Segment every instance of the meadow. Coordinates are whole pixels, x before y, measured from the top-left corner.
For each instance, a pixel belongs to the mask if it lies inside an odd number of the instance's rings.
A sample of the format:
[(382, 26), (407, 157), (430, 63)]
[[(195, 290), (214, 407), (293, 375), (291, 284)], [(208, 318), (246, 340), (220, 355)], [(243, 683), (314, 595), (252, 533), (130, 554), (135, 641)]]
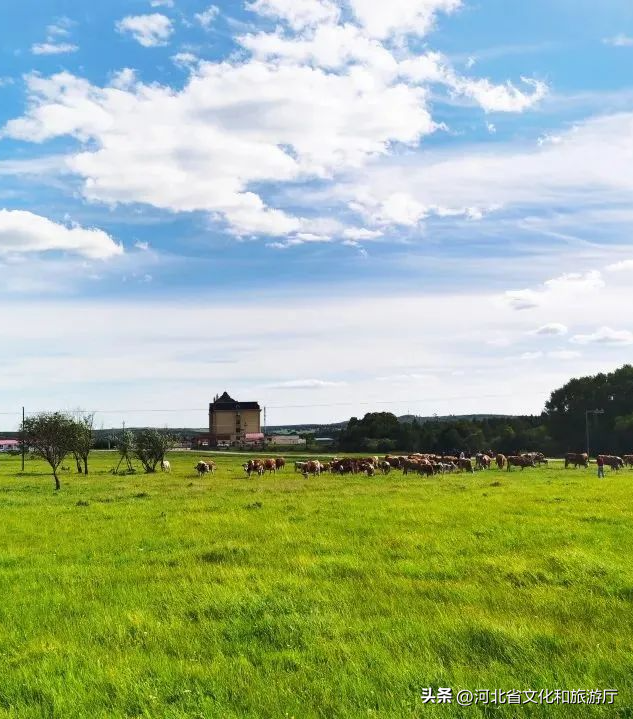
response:
[[(113, 452), (92, 454), (90, 477), (62, 472), (62, 490), (56, 493), (47, 466), (31, 459), (21, 475), (19, 458), (0, 456), (0, 719), (117, 719), (139, 717), (182, 719), (496, 717), (633, 717), (633, 473), (627, 470), (598, 481), (594, 470), (565, 470), (559, 465), (510, 473), (500, 470), (430, 479), (403, 475), (305, 478), (288, 468), (278, 475), (246, 480), (237, 455), (218, 455), (219, 473), (199, 479), (193, 468), (200, 454), (171, 453), (172, 474), (114, 476), (108, 471), (118, 462)], [(472, 706), (424, 704), (421, 696), (427, 687), (479, 690), (617, 689), (614, 706)]]

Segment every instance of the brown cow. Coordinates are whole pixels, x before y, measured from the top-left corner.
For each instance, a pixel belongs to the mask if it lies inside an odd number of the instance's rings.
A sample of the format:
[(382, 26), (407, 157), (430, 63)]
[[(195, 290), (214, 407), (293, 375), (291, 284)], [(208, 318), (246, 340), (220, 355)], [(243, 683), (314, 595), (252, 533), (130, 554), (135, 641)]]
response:
[(286, 460), (282, 457), (278, 457), (275, 459), (276, 469), (279, 470), (284, 469), (286, 464)]
[(503, 469), (505, 467), (506, 463), (506, 459), (505, 455), (498, 453), (496, 456), (496, 462), (497, 466), (499, 469)]
[(523, 456), (507, 456), (507, 471), (510, 471), (513, 466), (518, 466), (523, 470), (527, 467), (535, 467), (535, 461), (531, 457)]
[(474, 470), (471, 458), (459, 458), (458, 461), (458, 467), (461, 472), (465, 471), (469, 473), (474, 473)]
[(476, 465), (478, 470), (490, 469), (491, 459), (487, 454), (478, 453), (476, 456)]
[(263, 461), (263, 467), (264, 471), (268, 471), (270, 473), (268, 474), (275, 473), (276, 473), (277, 468), (275, 459), (266, 459), (264, 460)]
[(305, 466), (303, 474), (306, 478), (310, 475), (320, 476), (321, 471), (321, 463), (317, 460), (313, 460), (305, 463)]
[(567, 469), (571, 464), (576, 468), (580, 466), (587, 468), (589, 464), (589, 458), (587, 453), (567, 453), (565, 456), (565, 468)]
[(626, 467), (633, 467), (633, 455), (629, 454), (623, 456), (623, 461)]

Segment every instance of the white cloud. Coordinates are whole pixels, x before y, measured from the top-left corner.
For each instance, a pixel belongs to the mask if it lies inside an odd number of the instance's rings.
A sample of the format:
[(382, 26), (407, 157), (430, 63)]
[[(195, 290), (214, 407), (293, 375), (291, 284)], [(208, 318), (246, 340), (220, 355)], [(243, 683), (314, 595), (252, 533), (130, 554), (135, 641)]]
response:
[(60, 17), (56, 22), (49, 25), (46, 29), (46, 41), (42, 43), (36, 43), (31, 46), (31, 52), (35, 55), (52, 55), (74, 53), (79, 49), (77, 45), (64, 39), (69, 37), (71, 28), (76, 24), (70, 18), (64, 17)]
[(171, 20), (166, 16), (158, 13), (144, 15), (128, 16), (117, 22), (116, 27), (118, 32), (123, 34), (128, 33), (132, 35), (136, 41), (140, 43), (143, 47), (154, 47), (167, 44), (173, 32), (173, 28)]
[(123, 248), (104, 232), (96, 229), (88, 229), (77, 226), (67, 226), (55, 223), (44, 217), (25, 211), (1, 209), (0, 214), (0, 255), (63, 251), (83, 256), (92, 259), (107, 259), (123, 253)]
[(215, 5), (210, 5), (207, 9), (199, 13), (195, 14), (195, 18), (204, 29), (209, 29), (214, 21), (216, 19), (220, 12), (219, 8)]
[(174, 4), (174, 0), (150, 0), (150, 7), (160, 7), (173, 8), (175, 3)]
[[(544, 282), (542, 287), (537, 290), (527, 289), (506, 291), (503, 297), (504, 302), (515, 310), (526, 310), (542, 306), (555, 307), (562, 303), (567, 302), (570, 298), (594, 292), (604, 287), (605, 283), (601, 273), (597, 271), (590, 271), (586, 273), (567, 273)], [(536, 333), (541, 334), (561, 334), (564, 326), (551, 323), (540, 328)]]
[(610, 38), (606, 38), (602, 41), (606, 44), (616, 47), (629, 47), (633, 46), (633, 37), (623, 34), (619, 34)]
[(336, 387), (341, 387), (346, 384), (343, 382), (337, 382), (314, 379), (307, 379), (303, 380), (296, 380), (286, 381), (265, 385), (269, 389), (277, 389), (281, 390), (285, 389), (296, 390), (315, 390)]
[[(28, 77), (29, 107), (24, 117), (8, 122), (1, 135), (40, 143), (70, 134), (83, 148), (67, 160), (68, 169), (82, 179), (85, 198), (106, 203), (143, 203), (174, 211), (206, 211), (237, 235), (286, 236), (285, 246), (301, 243), (307, 233), (352, 243), (378, 238), (388, 225), (414, 226), (429, 216), (481, 219), (488, 208), (469, 202), (458, 208), (446, 203), (426, 202), (407, 188), (396, 188), (384, 197), (358, 187), (359, 196), (348, 198), (348, 205), (363, 215), (366, 228), (340, 226), (327, 232), (314, 230), (314, 206), (308, 208), (311, 220), (301, 216), (300, 207), (291, 214), (282, 207), (269, 207), (264, 198), (269, 184), (306, 183), (316, 179), (329, 183), (346, 173), (363, 172), (368, 164), (406, 148), (414, 151), (425, 137), (445, 127), (433, 121), (428, 105), (431, 84), (439, 83), (461, 97), (470, 97), (485, 110), (522, 111), (541, 98), (545, 86), (529, 81), (531, 92), (523, 92), (510, 83), (497, 86), (487, 80), (460, 77), (440, 54), (429, 51), (416, 54), (396, 38), (401, 33), (423, 35), (431, 29), (437, 13), (457, 11), (460, 0), (395, 0), (387, 4), (354, 0), (344, 13), (333, 0), (255, 0), (248, 8), (285, 25), (272, 30), (235, 38), (244, 51), (219, 62), (200, 62), (190, 53), (178, 53), (171, 59), (191, 72), (183, 89), (139, 82), (131, 71), (118, 74), (103, 88), (68, 73)], [(174, 30), (169, 18), (159, 13), (126, 17), (117, 24), (118, 32), (129, 33), (147, 48), (166, 43)], [(204, 24), (218, 13), (213, 5), (197, 17)]]
[(629, 259), (627, 260), (623, 260), (616, 263), (611, 264), (606, 267), (606, 270), (612, 272), (622, 272), (626, 271), (628, 272), (633, 270), (633, 259)]
[(79, 49), (77, 45), (70, 43), (58, 43), (47, 42), (35, 44), (31, 47), (31, 52), (35, 55), (47, 55), (66, 54), (75, 52)]
[(330, 23), (337, 22), (340, 15), (340, 9), (335, 3), (328, 0), (255, 0), (246, 8), (263, 16), (284, 20), (293, 29), (298, 31), (324, 23)]
[(382, 237), (384, 233), (379, 230), (371, 230), (364, 228), (348, 228), (343, 231), (342, 236), (347, 239), (358, 241), (376, 239)]
[(533, 106), (539, 102), (546, 96), (548, 89), (544, 82), (528, 78), (521, 78), (524, 84), (532, 88), (532, 92), (524, 92), (510, 82), (500, 85), (493, 84), (487, 79), (474, 79), (453, 77), (452, 86), (457, 93), (474, 100), (487, 112), (521, 112)]
[(172, 56), (171, 59), (174, 63), (176, 65), (182, 68), (190, 69), (198, 63), (199, 61), (198, 57), (192, 53), (188, 52), (180, 52)]
[(542, 351), (535, 351), (531, 352), (526, 352), (520, 355), (519, 359), (525, 361), (532, 361), (537, 359), (541, 359), (544, 356)]
[(615, 330), (606, 326), (602, 326), (594, 332), (589, 334), (579, 334), (572, 337), (571, 341), (576, 344), (587, 345), (593, 344), (598, 345), (627, 346), (633, 344), (633, 332), (626, 330)]
[(562, 336), (568, 333), (568, 329), (567, 326), (559, 323), (548, 323), (540, 327), (533, 332), (534, 335), (547, 336)]
[(433, 27), (436, 16), (438, 12), (451, 13), (460, 8), (462, 4), (461, 0), (391, 0), (387, 2), (376, 2), (376, 0), (350, 0), (350, 6), (357, 19), (370, 36), (383, 39), (395, 34), (414, 34), (422, 36), (427, 34)]
[[(485, 213), (524, 207), (536, 208), (565, 206), (574, 209), (598, 205), (630, 203), (633, 197), (633, 112), (595, 117), (559, 134), (560, 141), (528, 147), (524, 145), (492, 143), (482, 151), (481, 145), (450, 151), (419, 151), (375, 161), (332, 190), (332, 197), (353, 202), (361, 214), (364, 207), (370, 212), (394, 194), (405, 193), (421, 207), (439, 207), (457, 211), (466, 207), (478, 208)], [(527, 219), (522, 225), (526, 230), (531, 228)]]

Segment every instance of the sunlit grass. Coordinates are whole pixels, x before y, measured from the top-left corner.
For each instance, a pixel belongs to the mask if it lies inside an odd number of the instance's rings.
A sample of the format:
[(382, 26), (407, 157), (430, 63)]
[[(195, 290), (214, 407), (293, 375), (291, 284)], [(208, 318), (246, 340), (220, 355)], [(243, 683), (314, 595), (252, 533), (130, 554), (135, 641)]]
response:
[[(238, 456), (219, 456), (219, 473), (199, 480), (194, 469), (198, 455), (182, 453), (171, 455), (172, 474), (113, 476), (107, 471), (116, 464), (115, 454), (95, 453), (92, 476), (62, 475), (62, 491), (56, 494), (44, 464), (28, 460), (26, 474), (19, 475), (19, 459), (0, 458), (0, 717), (118, 718), (127, 717), (297, 717), (631, 716), (633, 677), (633, 471), (598, 480), (591, 471), (554, 468), (425, 479), (393, 473), (388, 477), (329, 477), (306, 480), (289, 468), (275, 477), (246, 480)], [(511, 707), (463, 709), (455, 705), (423, 706), (419, 694), (426, 686), (477, 689), (619, 689), (615, 707)]]

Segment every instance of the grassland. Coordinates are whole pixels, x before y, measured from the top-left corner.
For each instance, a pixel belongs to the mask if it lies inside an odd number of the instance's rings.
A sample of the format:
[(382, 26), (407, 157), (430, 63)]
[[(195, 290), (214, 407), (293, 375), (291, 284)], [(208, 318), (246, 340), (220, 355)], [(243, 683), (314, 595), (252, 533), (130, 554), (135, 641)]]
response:
[[(428, 479), (410, 477), (328, 477), (306, 480), (288, 469), (283, 475), (246, 480), (235, 456), (221, 456), (218, 475), (199, 479), (192, 470), (198, 455), (173, 454), (171, 475), (115, 477), (109, 473), (115, 455), (95, 453), (92, 476), (62, 475), (62, 491), (56, 493), (45, 465), (31, 460), (21, 476), (18, 459), (0, 457), (0, 716), (18, 719), (220, 718), (443, 717), (633, 717), (633, 473), (623, 472), (600, 482), (591, 471), (555, 468)], [(472, 689), (618, 689), (615, 706), (472, 707), (422, 705), (421, 690), (437, 686)]]

